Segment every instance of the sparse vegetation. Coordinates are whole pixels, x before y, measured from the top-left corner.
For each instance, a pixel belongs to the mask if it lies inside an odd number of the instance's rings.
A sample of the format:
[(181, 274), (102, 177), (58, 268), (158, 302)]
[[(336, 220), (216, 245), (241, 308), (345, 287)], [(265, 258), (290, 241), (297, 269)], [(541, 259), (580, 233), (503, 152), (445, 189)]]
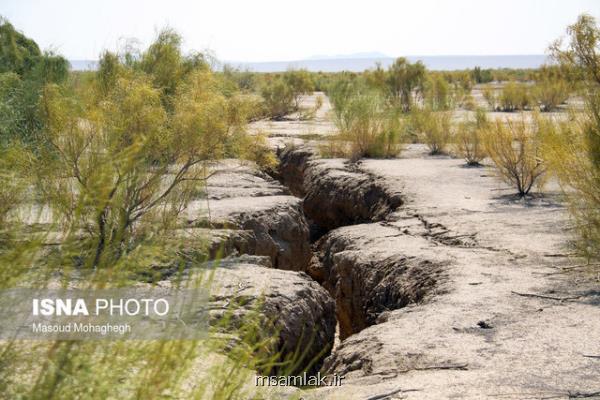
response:
[(417, 110), (413, 110), (410, 117), (411, 123), (411, 130), (415, 132), (420, 141), (426, 144), (429, 149), (431, 155), (445, 154), (452, 139), (453, 131), (451, 120), (452, 117), (450, 112), (435, 112), (427, 108)]
[(455, 137), (455, 148), (457, 153), (462, 157), (463, 157), (469, 166), (478, 166), (482, 160), (486, 157), (484, 146), (484, 141), (483, 136), (489, 125), (485, 110), (481, 109), (477, 109), (474, 121), (467, 120), (458, 124)]
[(413, 96), (418, 96), (423, 93), (424, 89), (425, 77), (426, 71), (425, 67), (421, 62), (411, 63), (404, 58), (398, 58), (388, 69), (385, 80), (387, 89), (390, 97), (395, 106), (400, 106), (404, 112), (410, 111), (414, 102)]
[(533, 88), (533, 96), (539, 106), (541, 111), (552, 111), (565, 102), (569, 96), (569, 85), (563, 77), (559, 69), (556, 67), (543, 66), (540, 70), (536, 78), (536, 82)]
[[(337, 93), (332, 96), (335, 109), (335, 122), (340, 134), (332, 140), (338, 143), (324, 147), (323, 150), (331, 154), (343, 155), (354, 160), (364, 157), (382, 158), (397, 156), (401, 150), (402, 134), (402, 121), (400, 113), (395, 109), (388, 106), (384, 98), (376, 92), (371, 91), (359, 92), (348, 94)], [(341, 84), (338, 90), (344, 93), (348, 90), (348, 86)]]
[(442, 111), (447, 110), (452, 106), (451, 101), (450, 86), (444, 77), (438, 74), (428, 77), (425, 92), (425, 99), (426, 103), (431, 110)]
[(485, 150), (496, 166), (499, 176), (508, 184), (514, 187), (521, 197), (529, 194), (534, 185), (543, 186), (546, 170), (546, 164), (541, 157), (541, 141), (540, 122), (538, 118), (531, 124), (523, 118), (518, 121), (507, 120), (503, 121), (498, 120), (490, 124), (484, 138)]
[(304, 70), (291, 70), (280, 75), (272, 77), (264, 82), (261, 90), (261, 94), (264, 100), (266, 115), (273, 120), (281, 119), (287, 115), (300, 110), (300, 100), (301, 96), (309, 93), (315, 88), (310, 74)]
[(495, 89), (495, 88), (490, 85), (485, 85), (482, 90), (482, 94), (484, 98), (492, 110), (495, 110), (497, 106), (498, 99), (498, 95)]
[[(423, 63), (402, 58), (363, 72), (311, 72), (303, 70), (261, 74), (215, 63), (210, 53), (183, 52), (181, 35), (169, 27), (158, 32), (153, 44), (139, 49), (130, 42), (124, 48), (101, 53), (97, 71), (71, 71), (63, 56), (41, 50), (36, 43), (0, 17), (0, 289), (61, 287), (91, 290), (120, 287), (203, 288), (211, 299), (196, 299), (195, 317), (207, 312), (208, 326), (203, 338), (180, 340), (0, 340), (0, 397), (13, 399), (225, 399), (302, 398), (305, 389), (259, 388), (252, 381), (254, 374), (278, 376), (312, 373), (349, 373), (350, 384), (336, 394), (345, 399), (367, 375), (394, 376), (413, 369), (465, 370), (486, 362), (473, 347), (462, 357), (437, 357), (426, 352), (439, 342), (437, 329), (491, 333), (510, 311), (530, 325), (529, 306), (594, 296), (595, 277), (578, 285), (576, 294), (567, 293), (566, 279), (554, 295), (546, 275), (577, 274), (586, 263), (568, 264), (574, 251), (562, 252), (561, 231), (576, 232), (576, 253), (590, 260), (600, 258), (600, 29), (593, 17), (584, 14), (567, 30), (568, 40), (551, 46), (555, 63), (536, 69), (427, 70)], [(416, 397), (489, 396), (500, 393), (534, 398), (542, 387), (553, 389), (546, 396), (595, 396), (593, 383), (571, 388), (572, 379), (554, 386), (548, 373), (510, 389), (511, 379), (532, 366), (522, 362), (506, 380), (495, 380), (489, 389), (415, 385)], [(586, 319), (557, 318), (546, 341), (526, 351), (541, 369), (551, 362), (538, 354), (562, 340), (559, 361), (585, 378), (592, 354), (581, 355), (567, 328)], [(413, 359), (394, 361), (406, 350), (391, 340), (419, 327), (426, 320), (427, 335), (415, 346)], [(509, 354), (488, 375), (495, 376), (519, 356), (521, 336), (508, 331), (499, 351)], [(409, 390), (372, 378), (373, 385), (362, 391), (383, 399)], [(428, 309), (428, 299), (446, 292), (447, 270), (464, 280), (450, 296), (437, 296), (438, 308)], [(509, 186), (510, 200), (491, 182), (499, 182), (475, 167), (492, 162), (499, 177)], [(322, 364), (338, 333), (342, 340), (368, 327), (371, 341), (348, 339)], [(560, 183), (563, 195), (529, 196), (550, 178)], [(215, 276), (227, 268), (235, 279), (216, 295), (210, 290)], [(515, 262), (508, 279), (524, 279), (512, 293), (496, 278)], [(559, 316), (591, 309), (583, 300), (548, 315)], [(264, 296), (249, 275), (234, 275), (240, 266), (266, 283)], [(398, 158), (407, 140), (415, 141), (399, 160), (358, 161), (364, 158)], [(459, 350), (469, 335), (445, 335)], [(511, 299), (498, 315), (485, 315), (494, 304)], [(527, 257), (528, 234), (536, 234), (534, 257)], [(322, 157), (340, 157), (346, 160), (319, 160), (312, 152), (316, 140)], [(565, 198), (575, 223), (563, 224)], [(399, 314), (398, 309), (416, 304), (419, 312)], [(479, 87), (490, 108), (478, 108)], [(210, 202), (213, 214), (204, 219), (202, 206)], [(325, 91), (333, 107), (329, 114), (327, 98), (311, 93)], [(311, 395), (334, 395), (331, 387)], [(438, 319), (438, 311), (459, 311)], [(280, 151), (280, 143), (299, 147)], [(476, 371), (459, 384), (473, 382)], [(539, 340), (534, 331), (525, 340)]]
[(573, 115), (569, 121), (548, 126), (547, 144), (546, 151), (553, 170), (558, 176), (570, 201), (570, 209), (576, 223), (580, 239), (575, 242), (580, 252), (589, 259), (598, 259), (600, 252), (600, 30), (594, 18), (588, 15), (583, 15), (567, 30), (569, 42), (564, 46), (560, 40), (551, 47), (553, 56), (560, 64), (562, 69), (581, 81), (585, 100), (585, 109), (583, 115)]
[[(0, 270), (1, 288), (20, 287), (73, 286), (85, 289), (116, 287), (152, 281), (161, 275), (153, 266), (166, 264), (178, 271), (185, 263), (200, 268), (204, 260), (202, 240), (196, 239), (194, 256), (182, 254), (183, 243), (172, 239), (180, 215), (206, 178), (208, 162), (227, 156), (243, 156), (268, 166), (275, 160), (261, 137), (247, 138), (244, 129), (251, 105), (244, 98), (224, 90), (220, 80), (197, 55), (183, 56), (177, 34), (170, 30), (161, 32), (156, 42), (137, 59), (109, 53), (103, 55), (99, 71), (89, 79), (77, 81), (56, 78), (64, 65), (60, 58), (35, 54), (21, 65), (4, 63), (10, 57), (2, 53), (1, 64), (13, 70), (0, 74), (3, 117), (23, 110), (36, 116), (35, 125), (14, 127), (3, 119), (0, 158)], [(273, 336), (264, 337), (269, 322), (251, 311), (245, 319), (234, 324), (226, 319), (203, 340), (122, 341), (55, 341), (25, 342), (7, 339), (0, 344), (0, 391), (5, 397), (50, 399), (69, 398), (153, 398), (162, 397), (227, 399), (252, 397), (252, 388), (244, 387), (253, 370), (268, 372), (276, 360), (281, 371), (293, 360), (279, 360)], [(197, 360), (218, 360), (198, 375)], [(35, 51), (37, 46), (17, 35), (16, 41)], [(37, 207), (47, 209), (47, 220), (38, 219)], [(49, 246), (43, 239), (51, 235), (56, 245)], [(202, 285), (210, 278), (207, 270)], [(30, 102), (29, 95), (40, 97)], [(39, 79), (33, 73), (39, 68)]]
[(489, 69), (482, 69), (482, 68), (478, 66), (473, 69), (472, 74), (473, 80), (478, 84), (491, 82), (493, 80), (492, 71)]
[(526, 85), (522, 83), (508, 82), (502, 88), (498, 100), (498, 108), (503, 111), (511, 112), (519, 110), (525, 110), (530, 104), (530, 97), (528, 89)]

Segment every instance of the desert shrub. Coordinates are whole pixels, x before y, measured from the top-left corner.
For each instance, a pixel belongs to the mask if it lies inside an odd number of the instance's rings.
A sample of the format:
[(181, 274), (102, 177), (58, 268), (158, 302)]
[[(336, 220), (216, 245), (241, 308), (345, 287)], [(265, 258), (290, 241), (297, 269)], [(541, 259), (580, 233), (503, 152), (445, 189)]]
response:
[(544, 81), (537, 82), (533, 89), (533, 95), (540, 107), (540, 111), (551, 111), (557, 108), (559, 105), (564, 103), (569, 98), (569, 87), (567, 83), (561, 80), (553, 81)]
[(523, 118), (518, 121), (511, 121), (507, 119), (505, 122), (498, 120), (490, 124), (484, 137), (485, 150), (496, 166), (499, 176), (508, 184), (516, 188), (520, 196), (526, 196), (536, 183), (541, 188), (546, 170), (546, 165), (541, 158), (541, 144), (540, 123), (538, 119), (530, 123)]
[[(332, 140), (342, 142), (337, 151), (355, 160), (364, 157), (371, 157), (376, 158), (397, 156), (401, 149), (402, 133), (402, 123), (398, 110), (387, 107), (386, 101), (380, 94), (373, 92), (359, 92), (352, 95), (341, 105), (336, 108), (336, 125), (340, 134)], [(337, 146), (331, 145), (329, 150), (333, 150)]]
[(280, 119), (296, 111), (300, 111), (300, 104), (301, 96), (311, 92), (314, 88), (314, 84), (309, 73), (304, 70), (290, 70), (282, 74), (274, 77), (264, 82), (261, 89), (261, 94), (264, 100), (265, 109), (266, 115), (272, 119)]
[(568, 42), (565, 46), (558, 40), (551, 48), (553, 57), (560, 63), (561, 69), (580, 80), (585, 102), (585, 108), (582, 114), (572, 116), (570, 121), (548, 126), (548, 136), (546, 151), (553, 170), (558, 176), (570, 203), (570, 211), (576, 223), (578, 238), (575, 243), (581, 254), (589, 258), (598, 259), (600, 252), (600, 67), (600, 30), (594, 18), (588, 15), (581, 15), (576, 22), (567, 28)]
[(156, 39), (143, 55), (140, 61), (140, 68), (153, 79), (153, 85), (161, 90), (163, 101), (167, 102), (170, 96), (174, 95), (178, 85), (181, 81), (184, 73), (183, 64), (183, 56), (181, 52), (181, 46), (182, 40), (181, 36), (172, 29), (167, 28), (160, 31)]
[(566, 80), (563, 77), (558, 67), (543, 66), (537, 74), (535, 86), (533, 88), (533, 97), (540, 107), (540, 111), (552, 111), (562, 104), (569, 98), (570, 86)]
[(295, 97), (290, 88), (288, 87), (283, 79), (279, 77), (273, 81), (263, 85), (261, 92), (262, 98), (263, 96), (266, 115), (273, 119), (280, 119), (294, 111), (295, 101)]
[(544, 152), (549, 162), (551, 169), (558, 177), (569, 201), (569, 210), (575, 221), (579, 238), (575, 243), (578, 250), (588, 258), (596, 258), (600, 249), (600, 161), (598, 155), (600, 151), (600, 131), (597, 121), (590, 119), (588, 115), (573, 115), (571, 120), (553, 123), (547, 122), (545, 131)]
[(467, 161), (467, 165), (474, 166), (480, 165), (480, 163), (486, 156), (483, 140), (483, 136), (489, 124), (485, 110), (481, 109), (477, 109), (475, 119), (465, 121), (459, 124), (456, 130), (455, 141), (455, 148), (457, 153)]
[[(243, 98), (225, 96), (212, 73), (202, 68), (191, 69), (176, 83), (174, 92), (167, 95), (154, 76), (139, 70), (137, 66), (114, 59), (115, 73), (98, 74), (94, 85), (84, 85), (86, 90), (98, 90), (88, 97), (79, 97), (79, 90), (56, 84), (42, 86), (39, 110), (43, 128), (40, 133), (48, 146), (38, 146), (36, 155), (13, 141), (0, 151), (0, 288), (42, 286), (55, 283), (89, 289), (139, 284), (140, 273), (147, 275), (153, 264), (202, 267), (196, 258), (182, 256), (179, 240), (173, 240), (173, 229), (180, 223), (178, 217), (205, 178), (205, 164), (241, 147), (246, 112)], [(92, 341), (25, 341), (5, 340), (0, 343), (0, 392), (7, 398), (61, 399), (150, 398), (164, 397), (187, 398), (242, 399), (255, 397), (245, 385), (255, 369), (268, 372), (278, 358), (273, 337), (265, 338), (264, 330), (270, 323), (252, 314), (241, 321), (233, 305), (226, 313), (238, 316), (237, 325), (224, 320), (218, 328), (226, 328), (228, 335), (211, 328), (204, 340)], [(48, 208), (51, 223), (43, 226), (19, 224), (17, 208), (32, 203)], [(258, 139), (246, 149), (249, 158), (269, 159)], [(2, 78), (7, 88), (18, 86), (20, 80), (13, 74)], [(46, 246), (41, 239), (50, 234), (60, 246)], [(155, 65), (164, 64), (158, 51)], [(203, 244), (199, 241), (193, 249), (201, 249)], [(44, 66), (47, 75), (54, 73)]]
[(334, 117), (339, 120), (343, 118), (343, 115), (348, 106), (348, 104), (354, 94), (368, 91), (368, 86), (362, 81), (357, 79), (352, 75), (348, 73), (342, 73), (333, 80), (328, 87), (327, 94), (333, 107)]
[(472, 76), (474, 81), (479, 84), (484, 83), (488, 83), (492, 81), (493, 79), (492, 73), (490, 69), (481, 69), (481, 67), (477, 66), (473, 69), (472, 74)]
[(31, 70), (37, 62), (38, 59), (42, 54), (36, 42), (16, 30), (10, 22), (0, 16), (0, 73), (10, 72), (14, 72), (22, 77)]
[(309, 93), (314, 90), (314, 83), (311, 74), (306, 70), (290, 70), (286, 71), (283, 75), (283, 79), (285, 83), (291, 92), (293, 96), (294, 107), (295, 111), (300, 109), (300, 102), (301, 96)]
[(253, 135), (244, 135), (244, 141), (241, 146), (240, 157), (255, 162), (262, 171), (273, 172), (278, 164), (278, 160), (276, 156), (269, 146), (267, 136), (263, 134), (257, 134)]
[(380, 62), (377, 62), (375, 68), (366, 70), (362, 74), (363, 78), (366, 85), (370, 88), (378, 91), (384, 94), (389, 94), (388, 83), (389, 70), (385, 70), (382, 66)]
[(239, 68), (235, 68), (227, 64), (223, 65), (223, 71), (222, 73), (226, 81), (232, 82), (236, 89), (246, 92), (255, 92), (258, 88), (258, 81), (256, 73), (254, 73), (248, 70), (240, 70)]
[(393, 64), (388, 69), (385, 79), (387, 94), (395, 106), (400, 108), (405, 112), (410, 111), (414, 102), (413, 96), (422, 94), (424, 90), (426, 71), (425, 65), (418, 61), (415, 63), (411, 63), (406, 59), (401, 57), (395, 60)]
[(460, 104), (465, 110), (474, 111), (477, 109), (477, 105), (474, 98), (471, 94), (467, 94), (462, 100)]
[(498, 96), (495, 89), (491, 86), (489, 85), (485, 85), (482, 90), (482, 94), (484, 98), (489, 105), (492, 110), (496, 110), (498, 100)]
[(116, 86), (118, 78), (124, 72), (118, 55), (108, 51), (104, 51), (101, 56), (98, 64), (97, 81), (101, 95), (106, 95)]
[[(182, 56), (177, 34), (167, 30), (147, 51), (133, 57), (104, 53), (99, 71), (67, 79), (64, 58), (49, 54), (40, 54), (36, 44), (21, 35), (5, 35), (7, 26), (0, 24), (0, 68), (7, 68), (0, 73), (0, 202), (0, 288), (59, 285), (89, 289), (139, 284), (140, 272), (145, 280), (157, 278), (150, 271), (157, 265), (201, 267), (200, 259), (183, 255), (180, 240), (174, 240), (174, 228), (179, 227), (181, 213), (206, 178), (206, 168), (212, 160), (228, 156), (242, 156), (264, 165), (272, 165), (274, 158), (262, 137), (246, 137), (243, 125), (255, 111), (255, 97), (229, 92), (206, 66), (201, 55)], [(3, 340), (0, 344), (0, 392), (3, 398), (57, 399), (160, 398), (254, 399), (253, 389), (243, 388), (256, 369), (268, 373), (277, 360), (279, 370), (284, 372), (273, 337), (269, 322), (255, 312), (240, 320), (234, 304), (225, 314), (236, 315), (236, 324), (225, 318), (201, 340), (111, 341), (33, 341)], [(38, 222), (36, 208), (47, 209), (50, 222)], [(23, 208), (35, 209), (25, 215), (34, 221), (20, 221)], [(192, 246), (201, 253), (205, 244), (200, 240)], [(52, 236), (52, 246), (44, 240)]]
[(452, 78), (452, 82), (457, 86), (461, 88), (466, 94), (470, 93), (473, 88), (473, 79), (471, 75), (468, 71), (455, 72)]
[(429, 149), (431, 155), (444, 154), (447, 150), (447, 146), (451, 143), (453, 130), (451, 120), (452, 116), (450, 112), (435, 112), (427, 108), (416, 110), (411, 111), (411, 129), (422, 143), (426, 144)]
[(429, 108), (438, 111), (449, 109), (451, 105), (450, 86), (446, 79), (438, 73), (434, 75), (429, 75), (425, 87), (425, 101)]
[(507, 82), (501, 90), (499, 98), (499, 108), (503, 111), (511, 112), (518, 110), (523, 110), (529, 106), (530, 100), (528, 89), (524, 84), (513, 82)]
[(42, 53), (35, 42), (16, 30), (8, 21), (0, 18), (0, 145), (5, 145), (10, 142), (17, 140), (28, 144), (31, 148), (35, 148), (40, 139), (39, 134), (43, 127), (43, 122), (40, 118), (39, 99), (44, 85), (50, 83), (63, 83), (67, 80), (69, 63), (64, 58), (50, 52)]

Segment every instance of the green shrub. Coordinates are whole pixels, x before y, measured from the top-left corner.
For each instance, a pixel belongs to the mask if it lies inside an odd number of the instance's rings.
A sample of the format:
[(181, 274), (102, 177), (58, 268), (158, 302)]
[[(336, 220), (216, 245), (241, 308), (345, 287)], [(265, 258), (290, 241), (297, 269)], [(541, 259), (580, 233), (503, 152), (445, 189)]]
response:
[(290, 70), (264, 82), (261, 89), (261, 94), (264, 100), (266, 115), (272, 119), (281, 119), (287, 115), (300, 110), (300, 104), (301, 96), (310, 93), (314, 88), (314, 84), (309, 73), (304, 70)]
[(576, 23), (568, 27), (568, 43), (564, 46), (560, 41), (554, 44), (551, 49), (553, 57), (560, 63), (561, 70), (580, 80), (585, 102), (585, 108), (583, 114), (571, 116), (571, 120), (557, 125), (548, 124), (546, 153), (550, 161), (552, 169), (558, 176), (570, 203), (570, 212), (576, 223), (576, 230), (578, 237), (575, 243), (580, 254), (590, 259), (598, 259), (600, 254), (600, 72), (598, 68), (600, 64), (600, 28), (593, 17), (584, 14), (579, 17)]
[(261, 94), (264, 100), (265, 112), (272, 119), (280, 119), (291, 113), (295, 110), (295, 98), (294, 94), (282, 78), (279, 77), (272, 82), (264, 85), (261, 90)]
[(570, 85), (563, 76), (563, 73), (558, 66), (542, 66), (536, 74), (535, 79), (536, 82), (533, 88), (532, 93), (533, 97), (539, 106), (541, 111), (552, 111), (562, 104), (568, 99), (570, 92)]
[(482, 94), (484, 98), (492, 110), (496, 110), (498, 100), (498, 96), (495, 89), (490, 85), (485, 85), (482, 90)]
[(5, 19), (0, 18), (0, 146), (6, 145), (10, 142), (17, 140), (27, 144), (33, 148), (39, 145), (40, 133), (43, 128), (43, 122), (40, 118), (39, 100), (44, 85), (51, 83), (63, 83), (67, 80), (69, 64), (66, 59), (50, 52), (42, 53), (36, 43), (19, 32)]
[(423, 93), (424, 89), (426, 70), (425, 66), (419, 60), (415, 63), (411, 63), (406, 59), (401, 57), (397, 59), (389, 68), (387, 72), (386, 83), (388, 93), (395, 106), (400, 107), (405, 112), (410, 111), (414, 102), (413, 96), (415, 93), (418, 95)]
[(474, 81), (479, 84), (484, 83), (488, 83), (492, 81), (493, 79), (492, 73), (490, 69), (481, 69), (481, 67), (477, 66), (473, 69), (472, 74), (472, 76)]
[(314, 90), (314, 83), (311, 75), (308, 71), (304, 70), (288, 70), (283, 75), (283, 79), (286, 85), (292, 93), (293, 97), (294, 106), (294, 110), (300, 110), (300, 102), (301, 96), (310, 93)]
[(514, 82), (507, 82), (501, 90), (499, 98), (499, 108), (503, 111), (511, 112), (513, 111), (526, 109), (530, 104), (530, 98), (528, 89), (526, 85)]
[(354, 160), (364, 157), (380, 158), (397, 156), (401, 149), (402, 135), (402, 127), (401, 116), (397, 110), (387, 107), (385, 99), (379, 94), (372, 92), (356, 93), (347, 98), (343, 104), (342, 108), (336, 108), (336, 125), (340, 134), (332, 140), (341, 142), (342, 146), (329, 145), (330, 153), (340, 153)]
[(489, 124), (485, 110), (481, 109), (477, 109), (475, 119), (474, 121), (468, 120), (463, 122), (458, 125), (455, 136), (456, 140), (455, 145), (456, 152), (465, 159), (467, 165), (474, 166), (480, 165), (480, 163), (486, 156), (483, 140), (483, 135)]
[(449, 109), (451, 105), (450, 86), (445, 78), (438, 74), (428, 76), (425, 91), (425, 102), (431, 110), (441, 111)]
[(484, 136), (485, 150), (496, 166), (499, 176), (508, 184), (516, 188), (520, 196), (526, 196), (535, 184), (542, 187), (546, 169), (546, 165), (541, 157), (541, 132), (539, 119), (530, 124), (523, 118), (518, 121), (512, 121), (508, 119), (504, 122), (497, 120), (488, 126), (487, 132)]
[(411, 113), (411, 128), (421, 142), (426, 144), (429, 149), (431, 155), (445, 154), (447, 150), (447, 147), (450, 143), (452, 139), (452, 125), (451, 120), (452, 116), (450, 112), (435, 112), (427, 108), (419, 110), (414, 109)]
[(551, 111), (557, 108), (559, 105), (565, 103), (569, 96), (569, 86), (565, 81), (561, 80), (552, 81), (544, 80), (536, 83), (533, 89), (533, 96), (539, 105), (541, 111)]

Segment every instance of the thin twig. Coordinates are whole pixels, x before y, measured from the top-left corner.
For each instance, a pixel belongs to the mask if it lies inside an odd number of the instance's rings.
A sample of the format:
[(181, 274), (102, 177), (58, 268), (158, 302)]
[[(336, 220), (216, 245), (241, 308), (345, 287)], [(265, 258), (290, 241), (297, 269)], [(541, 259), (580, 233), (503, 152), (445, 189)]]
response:
[(468, 370), (468, 364), (447, 364), (445, 365), (437, 365), (422, 367), (408, 368), (410, 369), (400, 370), (396, 372), (398, 373), (405, 373), (413, 371), (439, 370)]
[(531, 293), (524, 293), (513, 291), (511, 291), (511, 293), (519, 296), (528, 297), (534, 297), (546, 299), (551, 300), (561, 301), (572, 300), (577, 299), (582, 297), (583, 296), (565, 297), (558, 297), (546, 295)]
[(400, 388), (401, 389), (396, 389), (390, 392), (385, 393), (373, 396), (371, 396), (365, 399), (366, 400), (382, 400), (387, 398), (395, 394), (397, 394), (403, 392), (410, 392), (421, 391), (421, 389), (408, 389), (404, 390)]

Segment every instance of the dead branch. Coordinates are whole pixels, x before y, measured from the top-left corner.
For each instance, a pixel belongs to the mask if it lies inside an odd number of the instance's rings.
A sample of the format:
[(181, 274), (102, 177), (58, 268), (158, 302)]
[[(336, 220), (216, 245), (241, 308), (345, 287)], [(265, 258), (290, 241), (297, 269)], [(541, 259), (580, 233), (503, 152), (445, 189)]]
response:
[(421, 389), (406, 389), (404, 390), (400, 388), (401, 389), (396, 389), (390, 392), (385, 393), (373, 396), (371, 396), (365, 399), (366, 400), (381, 400), (386, 399), (395, 394), (401, 393), (404, 392), (410, 392), (421, 391)]
[(526, 297), (534, 297), (546, 299), (550, 300), (563, 301), (574, 300), (582, 297), (583, 296), (563, 297), (558, 297), (540, 294), (530, 293), (524, 293), (513, 291), (511, 291), (511, 293), (519, 296)]

